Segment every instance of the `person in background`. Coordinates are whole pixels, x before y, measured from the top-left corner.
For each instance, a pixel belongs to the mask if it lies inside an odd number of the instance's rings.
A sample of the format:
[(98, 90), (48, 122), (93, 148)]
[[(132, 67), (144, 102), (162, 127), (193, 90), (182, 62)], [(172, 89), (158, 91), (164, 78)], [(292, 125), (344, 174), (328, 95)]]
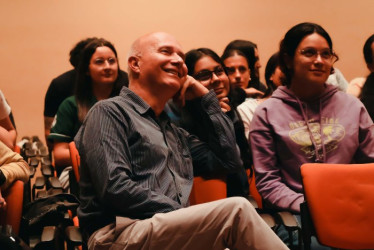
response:
[[(241, 166), (240, 156), (235, 143), (232, 123), (222, 111), (214, 90), (209, 91), (201, 84), (187, 74), (187, 70), (184, 60), (185, 56), (175, 38), (167, 33), (157, 32), (140, 37), (131, 46), (128, 63), (130, 81), (129, 88), (123, 88), (119, 96), (99, 102), (92, 108), (74, 140), (81, 156), (80, 205), (77, 211), (84, 240), (88, 242), (88, 249), (246, 249), (288, 249), (260, 217), (247, 200), (241, 197), (234, 197), (189, 207), (189, 198), (193, 180), (193, 167), (214, 171), (218, 169), (235, 170)], [(164, 110), (165, 105), (172, 97), (183, 105), (186, 100), (199, 99), (205, 114), (203, 122), (210, 123), (212, 128), (208, 132), (213, 141), (206, 143), (171, 123)]]
[(340, 70), (335, 67), (334, 68), (334, 73), (330, 74), (330, 75), (327, 80), (326, 83), (335, 86), (341, 91), (346, 92), (349, 84)]
[(70, 154), (68, 143), (72, 141), (75, 135), (78, 131), (86, 115), (91, 107), (98, 101), (118, 95), (121, 89), (125, 84), (122, 74), (119, 74), (119, 67), (117, 53), (113, 45), (107, 40), (100, 38), (93, 38), (84, 48), (81, 53), (81, 58), (77, 70), (76, 88), (73, 96), (66, 98), (61, 104), (58, 109), (56, 117), (50, 133), (48, 137), (53, 143), (53, 154), (55, 162), (55, 166), (58, 174), (66, 167), (71, 165)]
[[(329, 35), (320, 25), (312, 23), (300, 23), (289, 30), (280, 44), (279, 57), (280, 68), (285, 75), (285, 86), (280, 86), (269, 99), (258, 106), (252, 120), (250, 128), (250, 137), (256, 180), (256, 186), (263, 199), (265, 206), (272, 209), (289, 211), (297, 215), (300, 213), (300, 205), (304, 200), (300, 170), (300, 166), (305, 163), (338, 163), (345, 164), (374, 162), (374, 125), (362, 103), (357, 99), (339, 90), (334, 86), (326, 84), (327, 77), (333, 72), (333, 64), (338, 58), (333, 49), (332, 41)], [(300, 216), (296, 216), (299, 221)]]
[(19, 180), (24, 181), (22, 182), (27, 182), (29, 178), (29, 169), (27, 164), (20, 155), (14, 152), (2, 142), (0, 140), (0, 208), (5, 207), (6, 203), (4, 199), (1, 194), (1, 192), (7, 189), (14, 181)]
[(373, 33), (367, 40), (364, 45), (363, 51), (366, 64), (368, 69), (369, 69), (370, 73), (367, 77), (363, 87), (362, 89), (362, 93), (361, 100), (364, 105), (368, 111), (368, 112), (373, 121), (374, 119), (374, 34)]
[(0, 141), (1, 141), (12, 150), (14, 150), (17, 134), (16, 130), (12, 123), (11, 118), (10, 120), (11, 109), (6, 100), (1, 90), (0, 91)]
[(78, 42), (70, 51), (70, 56), (69, 61), (74, 68), (58, 76), (52, 80), (49, 86), (45, 96), (44, 105), (44, 123), (45, 137), (48, 143), (47, 137), (48, 137), (54, 118), (61, 103), (69, 96), (73, 95), (74, 89), (74, 85), (76, 78), (76, 69), (79, 63), (80, 54), (83, 49), (93, 38), (87, 38)]
[[(200, 83), (209, 90), (214, 90), (220, 104), (222, 110), (230, 119), (234, 126), (235, 136), (238, 147), (239, 146), (241, 158), (243, 162), (243, 166), (235, 173), (225, 173), (227, 186), (227, 197), (238, 196), (249, 197), (249, 187), (248, 178), (245, 169), (251, 169), (252, 163), (251, 154), (248, 143), (245, 137), (243, 124), (239, 115), (236, 110), (236, 106), (232, 102), (235, 91), (239, 91), (243, 92), (239, 86), (239, 89), (230, 88), (230, 82), (223, 63), (217, 54), (209, 48), (201, 48), (191, 50), (187, 52), (185, 61), (188, 71), (188, 75), (192, 76)], [(182, 117), (180, 125), (190, 133), (196, 135), (202, 141), (207, 142), (210, 140), (208, 131), (210, 125), (202, 123), (204, 114), (199, 101), (187, 101), (182, 110)], [(194, 175), (199, 176), (201, 175), (206, 178), (212, 177), (203, 173), (195, 172)], [(219, 172), (213, 174), (219, 176)]]
[(263, 96), (264, 93), (257, 89), (253, 87), (248, 87), (251, 80), (251, 69), (249, 68), (249, 64), (248, 60), (243, 52), (239, 50), (235, 49), (226, 50), (225, 51), (221, 58), (225, 65), (227, 73), (229, 77), (231, 86), (232, 89), (237, 88), (242, 88), (245, 92), (247, 98), (255, 98)]
[[(76, 73), (79, 64), (80, 56), (81, 52), (87, 44), (96, 38), (91, 37), (82, 40), (77, 43), (70, 51), (69, 56), (70, 54), (69, 62), (74, 68), (58, 76), (52, 80), (49, 86), (45, 96), (44, 105), (44, 125), (45, 137), (48, 145), (51, 150), (52, 146), (47, 139), (51, 129), (54, 118), (57, 113), (58, 108), (63, 101), (74, 94), (74, 88), (77, 74)], [(120, 71), (123, 76), (121, 78), (125, 82), (124, 85), (128, 86), (128, 77), (126, 72)]]
[(246, 57), (249, 65), (250, 71), (250, 80), (249, 87), (253, 87), (258, 90), (264, 93), (265, 92), (267, 87), (262, 83), (260, 81), (260, 76), (259, 69), (262, 67), (259, 56), (258, 48), (256, 44), (250, 41), (244, 40), (234, 40), (227, 45), (223, 53), (224, 55), (226, 51), (233, 50), (239, 50), (243, 52), (243, 53)]
[(263, 97), (258, 99), (250, 98), (248, 99), (237, 107), (237, 110), (242, 120), (245, 130), (245, 136), (249, 142), (249, 132), (250, 124), (252, 120), (254, 113), (258, 105), (269, 98), (270, 98), (274, 91), (281, 85), (284, 80), (284, 75), (280, 69), (279, 64), (279, 53), (274, 53), (270, 58), (267, 63), (265, 70), (265, 77), (266, 83), (268, 87)]
[[(373, 78), (374, 66), (373, 60), (374, 54), (374, 35), (373, 33), (366, 41), (364, 45), (363, 50), (364, 57), (367, 67), (369, 70), (371, 78)], [(347, 91), (347, 93), (348, 93), (360, 99), (362, 98), (362, 94), (364, 86), (367, 80), (367, 77), (357, 77), (350, 81)], [(374, 80), (369, 78), (370, 82)]]

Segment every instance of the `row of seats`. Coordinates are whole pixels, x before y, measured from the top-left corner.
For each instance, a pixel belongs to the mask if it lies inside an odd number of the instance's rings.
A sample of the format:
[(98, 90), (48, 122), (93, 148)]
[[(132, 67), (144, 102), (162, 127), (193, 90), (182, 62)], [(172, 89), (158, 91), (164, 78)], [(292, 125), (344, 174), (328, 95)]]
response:
[[(23, 144), (15, 149), (22, 156), (29, 166), (30, 177), (27, 183), (20, 181), (14, 182), (10, 188), (3, 193), (7, 204), (6, 210), (0, 212), (0, 229), (2, 237), (0, 249), (8, 249), (13, 245), (12, 240), (16, 240), (17, 244), (23, 244), (24, 249), (75, 249), (83, 243), (79, 233), (79, 229), (74, 228), (74, 219), (73, 218), (76, 214), (76, 209), (79, 205), (79, 201), (75, 197), (64, 190), (56, 175), (48, 150), (36, 135), (32, 138), (26, 137), (22, 138)], [(6, 243), (9, 238), (9, 245), (1, 245)], [(41, 175), (36, 173), (41, 171)]]
[[(254, 199), (250, 198), (251, 203), (255, 206), (262, 218), (273, 228), (280, 224), (284, 224), (291, 236), (293, 231), (298, 231), (303, 241), (292, 248), (299, 249), (310, 249), (311, 236), (316, 236), (321, 244), (336, 248), (353, 249), (374, 249), (374, 216), (372, 212), (374, 208), (374, 200), (371, 196), (374, 192), (374, 164), (327, 164), (315, 163), (301, 165), (301, 173), (303, 180), (305, 200), (301, 208), (302, 230), (297, 224), (291, 213), (283, 212), (272, 213), (262, 208), (262, 203), (258, 196)], [(30, 231), (30, 223), (26, 220), (31, 208), (40, 201), (44, 202), (56, 197), (60, 198), (66, 195), (55, 177), (54, 171), (51, 165), (48, 152), (44, 150), (44, 145), (34, 138), (18, 150), (30, 166), (30, 180), (27, 184), (17, 180), (3, 195), (8, 205), (6, 211), (0, 214), (0, 225), (11, 225), (12, 233), (19, 235), (26, 244), (35, 249), (73, 249), (82, 248), (82, 239), (79, 228), (79, 223), (75, 213), (76, 203), (72, 210), (66, 210), (62, 217), (49, 223), (42, 221), (42, 230)], [(190, 198), (191, 205), (212, 201), (226, 197), (226, 183), (224, 178), (207, 180), (196, 176)], [(73, 167), (70, 173), (70, 193), (79, 195), (79, 175), (80, 157), (73, 141), (69, 145)], [(34, 177), (38, 167), (42, 173), (42, 177)], [(2, 227), (2, 232), (9, 230), (9, 227)], [(31, 179), (35, 182), (31, 188)], [(57, 203), (66, 202), (61, 199)]]

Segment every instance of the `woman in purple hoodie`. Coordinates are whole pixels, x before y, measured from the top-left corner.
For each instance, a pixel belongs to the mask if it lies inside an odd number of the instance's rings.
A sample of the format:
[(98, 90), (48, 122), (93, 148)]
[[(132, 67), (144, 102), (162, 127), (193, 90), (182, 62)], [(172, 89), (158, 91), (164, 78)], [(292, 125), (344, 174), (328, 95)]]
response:
[(250, 135), (256, 178), (256, 185), (267, 206), (275, 209), (290, 211), (296, 213), (300, 213), (300, 204), (304, 199), (302, 189), (302, 182), (299, 168), (303, 163), (312, 162), (339, 163), (359, 163), (374, 162), (374, 130), (373, 123), (366, 110), (359, 100), (340, 91), (335, 87), (325, 83), (329, 75), (334, 71), (333, 64), (338, 58), (334, 52), (331, 39), (327, 32), (319, 25), (312, 23), (302, 23), (295, 26), (288, 31), (280, 44), (280, 66), (286, 77), (284, 86), (279, 87), (273, 94), (271, 98), (261, 104), (256, 111), (250, 129)]

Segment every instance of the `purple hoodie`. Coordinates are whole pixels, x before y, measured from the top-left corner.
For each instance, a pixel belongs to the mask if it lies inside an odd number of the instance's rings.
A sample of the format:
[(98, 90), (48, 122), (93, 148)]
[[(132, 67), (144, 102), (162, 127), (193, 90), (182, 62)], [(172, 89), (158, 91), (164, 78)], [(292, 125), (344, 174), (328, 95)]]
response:
[(302, 184), (299, 167), (304, 163), (314, 162), (337, 163), (349, 164), (354, 162), (361, 163), (374, 162), (374, 130), (373, 123), (362, 103), (358, 99), (338, 90), (334, 86), (326, 85), (326, 89), (322, 95), (313, 102), (301, 102), (287, 87), (281, 86), (273, 94), (271, 98), (261, 104), (256, 110), (250, 128), (250, 137), (256, 177), (256, 185), (265, 202), (273, 207), (294, 212), (299, 212), (299, 205), (304, 199), (302, 191)]

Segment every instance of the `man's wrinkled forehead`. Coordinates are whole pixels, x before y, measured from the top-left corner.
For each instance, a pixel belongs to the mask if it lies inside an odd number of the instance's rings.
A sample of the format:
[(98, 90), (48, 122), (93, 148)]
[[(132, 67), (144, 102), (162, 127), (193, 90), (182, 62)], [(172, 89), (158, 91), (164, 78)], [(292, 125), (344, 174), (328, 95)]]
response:
[(167, 48), (171, 48), (177, 52), (178, 54), (182, 54), (184, 58), (184, 54), (182, 48), (182, 47), (175, 37), (167, 33), (162, 32), (158, 32), (156, 33), (152, 33), (148, 35), (145, 36), (142, 42), (142, 49), (146, 50), (150, 49), (151, 50), (157, 50), (164, 47)]

